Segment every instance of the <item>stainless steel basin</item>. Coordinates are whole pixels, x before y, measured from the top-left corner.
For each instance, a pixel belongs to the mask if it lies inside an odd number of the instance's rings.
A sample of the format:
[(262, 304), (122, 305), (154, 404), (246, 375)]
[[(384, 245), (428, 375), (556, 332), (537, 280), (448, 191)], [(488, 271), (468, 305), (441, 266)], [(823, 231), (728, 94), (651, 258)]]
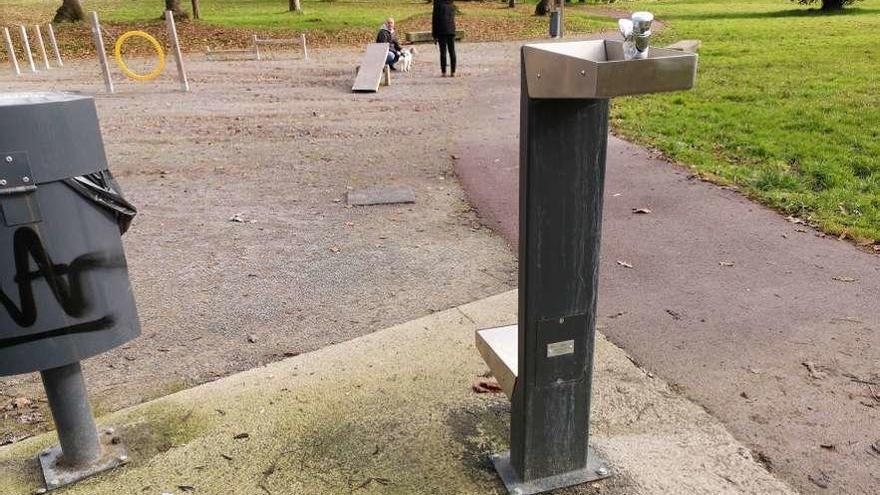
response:
[(624, 60), (623, 42), (605, 40), (530, 44), (522, 47), (529, 97), (534, 98), (562, 99), (569, 98), (583, 98), (604, 99), (620, 96), (686, 90), (692, 88), (696, 79), (697, 55), (674, 50), (651, 47), (648, 58), (642, 59)]

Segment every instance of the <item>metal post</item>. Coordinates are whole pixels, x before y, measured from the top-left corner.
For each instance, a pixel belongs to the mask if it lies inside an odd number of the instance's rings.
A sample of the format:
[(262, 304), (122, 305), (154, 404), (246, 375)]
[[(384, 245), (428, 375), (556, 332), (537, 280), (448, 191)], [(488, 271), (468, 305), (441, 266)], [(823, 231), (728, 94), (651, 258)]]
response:
[(165, 14), (168, 32), (172, 45), (172, 50), (176, 63), (182, 91), (188, 92), (190, 89), (183, 62), (176, 25), (174, 19), (173, 12), (169, 10)]
[(495, 467), (511, 494), (532, 495), (607, 477), (611, 472), (589, 447), (589, 426), (603, 197), (608, 128), (609, 100), (580, 98), (532, 98), (529, 93), (525, 61), (523, 57), (520, 142), (520, 175), (519, 298), (515, 384), (512, 389), (510, 452), (492, 457)]
[(301, 34), (302, 45), (303, 45), (304, 60), (308, 61), (309, 59), (309, 55), (306, 36), (305, 34)]
[[(519, 321), (519, 378), (526, 385), (515, 391), (513, 398), (510, 461), (522, 480), (528, 481), (587, 470), (589, 421), (604, 180), (608, 125), (608, 100), (532, 100), (524, 87), (521, 108), (521, 129)], [(595, 480), (595, 472), (582, 473)]]
[(92, 11), (89, 15), (92, 28), (92, 32), (95, 45), (101, 67), (106, 89), (108, 93), (114, 93), (115, 91), (107, 59), (100, 23), (96, 12)]
[(47, 27), (49, 37), (54, 53), (57, 63), (58, 67), (63, 67), (63, 61), (59, 49), (53, 26), (50, 22)]
[(43, 38), (41, 29), (39, 25), (35, 25), (35, 29), (36, 37), (41, 54), (42, 54), (44, 65), (47, 70), (51, 69), (49, 61)]
[(87, 466), (97, 461), (102, 456), (97, 429), (88, 398), (80, 363), (75, 363), (66, 366), (42, 371), (41, 375), (60, 441), (62, 453), (61, 464), (70, 467), (80, 467)]
[(26, 28), (24, 25), (20, 25), (20, 33), (22, 40), (22, 46), (24, 51), (32, 73), (36, 73), (37, 71), (33, 58)]
[(5, 44), (11, 66), (16, 75), (20, 75), (21, 74), (19, 66), (10, 34), (8, 28), (4, 27), (3, 30)]
[(255, 33), (253, 36), (254, 51), (255, 51), (256, 60), (260, 61), (261, 59), (261, 55), (259, 47), (259, 42), (258, 37)]

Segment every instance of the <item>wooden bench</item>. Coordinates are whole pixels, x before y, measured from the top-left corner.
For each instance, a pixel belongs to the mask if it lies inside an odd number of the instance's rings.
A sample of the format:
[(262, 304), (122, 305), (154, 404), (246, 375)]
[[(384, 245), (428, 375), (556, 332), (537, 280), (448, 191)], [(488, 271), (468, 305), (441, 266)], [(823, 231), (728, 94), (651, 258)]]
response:
[(384, 73), (385, 75), (385, 86), (390, 85), (390, 71), (386, 64), (387, 56), (389, 49), (389, 43), (370, 43), (367, 47), (359, 67), (357, 68), (355, 80), (352, 89), (353, 92), (377, 92)]
[[(433, 38), (430, 31), (418, 31), (414, 32), (409, 32), (405, 33), (405, 38), (407, 42), (414, 43), (420, 43), (433, 42)], [(465, 30), (456, 30), (455, 40), (460, 40), (464, 39), (465, 35)]]

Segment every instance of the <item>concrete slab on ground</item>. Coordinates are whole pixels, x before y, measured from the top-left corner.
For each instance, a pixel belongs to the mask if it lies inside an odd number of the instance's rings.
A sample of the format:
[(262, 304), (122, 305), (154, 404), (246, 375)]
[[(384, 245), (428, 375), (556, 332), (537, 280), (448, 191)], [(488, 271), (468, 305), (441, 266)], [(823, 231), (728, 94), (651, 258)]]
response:
[[(489, 462), (489, 453), (506, 449), (510, 406), (504, 394), (479, 395), (470, 386), (488, 370), (474, 347), (474, 330), (514, 322), (516, 315), (516, 291), (511, 291), (346, 342), (190, 389), (107, 416), (100, 423), (115, 426), (130, 448), (131, 464), (65, 491), (65, 495), (150, 493), (267, 494), (501, 494), (504, 490)], [(596, 484), (563, 491), (572, 494), (658, 494), (681, 493), (730, 494), (790, 494), (795, 492), (767, 472), (712, 416), (633, 364), (621, 350), (599, 337), (597, 347), (593, 417), (594, 447), (614, 465), (617, 476)], [(51, 435), (43, 435), (0, 449), (0, 482), (5, 494), (29, 494), (38, 484), (34, 455), (56, 440)]]

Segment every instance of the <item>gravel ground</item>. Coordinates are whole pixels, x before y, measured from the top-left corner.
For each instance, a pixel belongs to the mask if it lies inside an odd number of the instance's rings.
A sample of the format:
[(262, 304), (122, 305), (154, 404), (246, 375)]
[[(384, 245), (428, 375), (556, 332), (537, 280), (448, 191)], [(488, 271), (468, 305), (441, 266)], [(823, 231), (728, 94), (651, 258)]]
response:
[[(514, 287), (516, 264), (505, 242), (480, 224), (452, 173), (451, 132), (468, 88), (460, 79), (440, 79), (435, 50), (429, 46), (420, 53), (413, 73), (395, 75), (392, 86), (374, 94), (351, 94), (350, 87), (361, 53), (348, 50), (316, 51), (310, 64), (291, 55), (264, 62), (242, 61), (209, 62), (197, 54), (187, 60), (193, 91), (184, 95), (169, 76), (152, 83), (118, 82), (117, 95), (104, 95), (95, 61), (73, 62), (63, 69), (15, 78), (8, 71), (0, 75), (0, 87), (16, 90), (74, 90), (96, 95), (110, 166), (140, 214), (124, 239), (144, 335), (126, 346), (84, 363), (94, 405), (100, 414), (288, 356), (310, 351)], [(51, 425), (37, 374), (0, 380), (0, 411), (12, 398), (27, 397), (35, 406), (5, 411), (0, 424), (0, 443)], [(349, 188), (386, 185), (411, 187), (418, 199), (413, 205), (347, 208), (343, 197)], [(464, 44), (461, 51), (474, 61), (481, 52)], [(229, 221), (236, 214), (245, 222)]]

